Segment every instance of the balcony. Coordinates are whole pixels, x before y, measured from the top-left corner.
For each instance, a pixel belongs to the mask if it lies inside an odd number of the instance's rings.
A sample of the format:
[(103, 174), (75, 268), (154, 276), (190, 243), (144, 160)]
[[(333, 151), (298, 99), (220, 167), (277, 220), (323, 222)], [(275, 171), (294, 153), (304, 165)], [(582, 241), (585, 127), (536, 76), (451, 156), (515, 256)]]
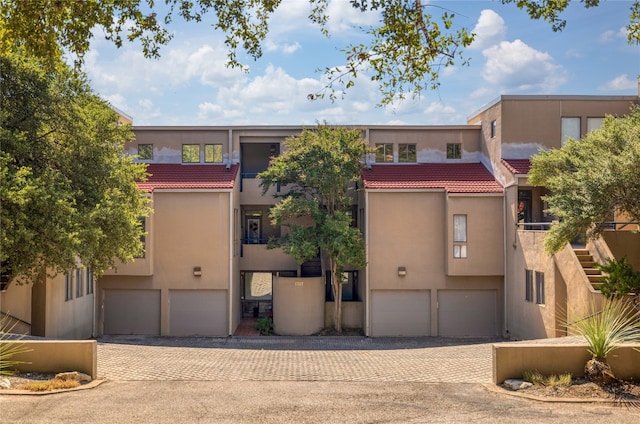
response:
[(239, 265), (241, 270), (281, 271), (282, 270), (298, 270), (298, 265), (291, 255), (286, 254), (280, 249), (267, 249), (266, 239), (260, 239), (264, 244), (253, 243), (245, 244), (243, 241)]

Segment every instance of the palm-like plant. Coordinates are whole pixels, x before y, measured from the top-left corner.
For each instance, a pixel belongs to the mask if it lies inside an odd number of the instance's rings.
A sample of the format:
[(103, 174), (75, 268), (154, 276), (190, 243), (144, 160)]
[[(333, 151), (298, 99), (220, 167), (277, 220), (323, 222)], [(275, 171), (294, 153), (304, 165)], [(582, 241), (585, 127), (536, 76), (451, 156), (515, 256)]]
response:
[(27, 352), (31, 350), (21, 343), (17, 343), (13, 340), (21, 338), (23, 336), (12, 334), (13, 327), (8, 317), (2, 316), (0, 319), (0, 375), (5, 375), (10, 374), (13, 369), (19, 364), (24, 362), (11, 359), (19, 354)]
[(607, 384), (615, 381), (615, 376), (606, 360), (607, 356), (621, 344), (627, 342), (640, 342), (640, 312), (634, 308), (625, 298), (615, 298), (611, 299), (605, 298), (600, 311), (596, 311), (595, 305), (591, 304), (591, 313), (586, 317), (568, 325), (569, 331), (577, 335), (584, 337), (588, 345), (588, 350), (592, 357), (585, 366), (585, 377), (592, 381), (602, 384)]

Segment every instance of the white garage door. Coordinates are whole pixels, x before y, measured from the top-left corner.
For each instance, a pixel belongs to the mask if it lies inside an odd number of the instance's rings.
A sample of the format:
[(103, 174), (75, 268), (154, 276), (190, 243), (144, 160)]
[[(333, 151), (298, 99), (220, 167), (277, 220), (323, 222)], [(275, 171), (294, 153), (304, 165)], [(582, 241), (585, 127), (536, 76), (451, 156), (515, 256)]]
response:
[(481, 337), (498, 335), (497, 312), (497, 292), (493, 290), (438, 290), (438, 324), (439, 336), (462, 337)]
[(371, 315), (371, 333), (372, 337), (389, 336), (430, 336), (430, 291), (425, 290), (388, 291), (377, 290), (372, 292)]
[(160, 290), (126, 290), (106, 289), (104, 292), (104, 326), (103, 330), (104, 334), (125, 334), (156, 335), (160, 334)]
[(170, 290), (169, 294), (170, 298), (170, 335), (175, 336), (199, 335), (212, 336), (228, 336), (227, 313), (227, 292), (223, 290)]

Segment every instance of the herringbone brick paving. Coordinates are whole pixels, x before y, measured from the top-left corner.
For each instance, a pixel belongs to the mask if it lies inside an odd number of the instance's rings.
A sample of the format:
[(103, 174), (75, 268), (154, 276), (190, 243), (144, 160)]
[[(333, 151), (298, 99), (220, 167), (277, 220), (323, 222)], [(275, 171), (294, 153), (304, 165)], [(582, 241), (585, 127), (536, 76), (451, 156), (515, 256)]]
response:
[(418, 382), (489, 383), (492, 379), (492, 343), (500, 340), (481, 340), (434, 338), (390, 338), (374, 339), (363, 337), (242, 337), (226, 338), (110, 337), (98, 339), (98, 373), (100, 377), (112, 380), (182, 380), (205, 381), (273, 381)]

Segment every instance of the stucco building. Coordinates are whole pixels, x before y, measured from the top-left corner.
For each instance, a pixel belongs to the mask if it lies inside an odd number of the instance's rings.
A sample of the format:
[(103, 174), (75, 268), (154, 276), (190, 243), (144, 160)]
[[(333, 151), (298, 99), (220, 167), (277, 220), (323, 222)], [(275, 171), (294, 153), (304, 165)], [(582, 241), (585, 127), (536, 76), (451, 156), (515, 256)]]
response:
[[(530, 186), (527, 180), (531, 157), (541, 149), (559, 148), (567, 137), (578, 138), (599, 127), (605, 114), (624, 115), (640, 100), (635, 96), (503, 96), (472, 115), (464, 126), (359, 126), (365, 139), (378, 153), (367, 158), (352, 209), (353, 224), (364, 233), (368, 266), (346, 271), (343, 276), (343, 326), (363, 329), (367, 336), (504, 336), (518, 339), (563, 336), (562, 323), (600, 297), (588, 260), (603, 262), (608, 258), (626, 256), (640, 268), (640, 238), (632, 231), (608, 231), (602, 239), (579, 248), (569, 245), (553, 257), (543, 253), (544, 234), (553, 217), (545, 215), (544, 188)], [(87, 325), (75, 337), (108, 334), (132, 334), (232, 336), (243, 320), (272, 314), (277, 334), (314, 334), (332, 321), (332, 300), (322, 256), (301, 265), (278, 249), (266, 249), (267, 238), (279, 235), (282, 229), (271, 226), (267, 209), (277, 201), (273, 194), (288, 188), (276, 187), (264, 196), (255, 175), (267, 168), (270, 157), (280, 154), (286, 137), (298, 134), (303, 127), (279, 126), (237, 126), (229, 127), (134, 127), (136, 139), (126, 150), (148, 164), (149, 180), (139, 185), (152, 202), (153, 212), (146, 220), (145, 256), (106, 272), (98, 281), (94, 292), (62, 301), (63, 306), (76, 302)], [(32, 326), (33, 311), (24, 300), (30, 289), (10, 287), (0, 295), (0, 308)], [(70, 325), (64, 319), (46, 318), (52, 327)], [(81, 308), (80, 300), (91, 305), (88, 312)]]

